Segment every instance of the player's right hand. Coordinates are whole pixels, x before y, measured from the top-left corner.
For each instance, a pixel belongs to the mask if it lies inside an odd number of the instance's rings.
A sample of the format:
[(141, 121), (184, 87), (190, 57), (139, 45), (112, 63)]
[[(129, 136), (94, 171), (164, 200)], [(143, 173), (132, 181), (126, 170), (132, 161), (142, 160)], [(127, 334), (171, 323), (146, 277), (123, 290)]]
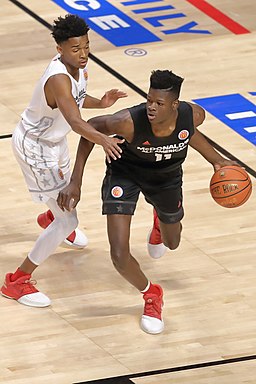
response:
[(111, 163), (111, 159), (116, 160), (121, 157), (122, 150), (119, 144), (120, 144), (124, 143), (125, 139), (115, 138), (117, 137), (105, 136), (105, 134), (101, 144), (105, 152), (107, 161), (109, 163)]

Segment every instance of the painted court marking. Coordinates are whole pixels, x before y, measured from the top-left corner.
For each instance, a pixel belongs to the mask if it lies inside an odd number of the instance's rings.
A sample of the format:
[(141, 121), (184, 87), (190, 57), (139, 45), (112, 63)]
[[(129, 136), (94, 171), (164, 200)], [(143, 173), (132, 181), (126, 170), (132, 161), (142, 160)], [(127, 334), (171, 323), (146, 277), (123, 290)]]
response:
[(252, 144), (256, 145), (256, 105), (240, 94), (231, 94), (227, 95), (217, 96), (199, 99), (194, 99), (193, 101), (202, 107), (207, 111), (217, 118), (226, 125), (242, 136)]
[(203, 0), (185, 0), (188, 2), (210, 17), (230, 31), (235, 34), (243, 34), (250, 33), (250, 31), (241, 25), (210, 4), (207, 1)]
[(256, 113), (252, 112), (254, 111), (243, 111), (245, 112), (240, 112), (228, 114), (226, 114), (227, 117), (232, 120), (247, 118), (256, 116)]

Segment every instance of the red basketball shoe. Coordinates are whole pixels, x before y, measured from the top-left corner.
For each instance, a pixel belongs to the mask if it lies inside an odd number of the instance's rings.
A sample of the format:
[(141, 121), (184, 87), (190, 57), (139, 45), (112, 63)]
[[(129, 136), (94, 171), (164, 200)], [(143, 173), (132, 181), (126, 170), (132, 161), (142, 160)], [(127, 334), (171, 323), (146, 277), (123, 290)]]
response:
[(142, 330), (148, 333), (152, 334), (156, 334), (161, 333), (164, 329), (164, 323), (162, 319), (163, 297), (163, 291), (160, 285), (154, 284), (154, 286), (158, 288), (159, 294), (146, 293), (142, 296), (145, 301), (144, 312), (141, 319), (141, 326)]
[[(88, 239), (86, 236), (80, 229), (77, 228), (63, 241), (67, 244), (72, 247), (77, 248), (79, 249), (84, 248), (88, 245)], [(44, 229), (48, 227), (54, 219), (54, 217), (51, 211), (49, 209), (48, 211), (41, 214), (37, 217), (37, 221), (40, 227), (44, 228)]]
[(150, 231), (148, 235), (147, 242), (147, 247), (149, 255), (153, 258), (157, 259), (161, 257), (166, 253), (167, 247), (163, 244), (159, 225), (159, 218), (158, 218), (156, 210), (155, 209), (153, 210), (154, 220), (153, 227)]
[(45, 295), (37, 290), (35, 287), (36, 281), (31, 280), (31, 275), (26, 275), (19, 278), (13, 282), (11, 280), (12, 273), (8, 273), (5, 278), (5, 281), (0, 291), (3, 296), (12, 299), (16, 300), (20, 303), (24, 305), (35, 307), (45, 307), (50, 305), (51, 303), (50, 299)]

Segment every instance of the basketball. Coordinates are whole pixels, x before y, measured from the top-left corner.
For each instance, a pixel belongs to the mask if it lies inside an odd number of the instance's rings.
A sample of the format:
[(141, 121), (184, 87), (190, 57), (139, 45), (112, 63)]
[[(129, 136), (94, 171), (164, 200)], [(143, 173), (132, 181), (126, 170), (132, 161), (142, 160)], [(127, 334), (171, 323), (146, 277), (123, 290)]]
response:
[(212, 197), (215, 201), (217, 203), (223, 207), (230, 208), (238, 207), (244, 204), (249, 198), (251, 194), (252, 190), (252, 185), (251, 180), (247, 172), (242, 168), (238, 166), (225, 166), (220, 169), (214, 173), (210, 181), (210, 192)]

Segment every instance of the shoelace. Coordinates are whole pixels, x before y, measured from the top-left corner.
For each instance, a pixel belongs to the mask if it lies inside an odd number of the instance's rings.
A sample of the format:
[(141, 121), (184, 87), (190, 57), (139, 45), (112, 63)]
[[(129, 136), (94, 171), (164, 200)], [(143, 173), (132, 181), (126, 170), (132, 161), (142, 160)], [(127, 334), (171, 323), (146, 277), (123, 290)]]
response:
[(34, 287), (37, 283), (37, 281), (32, 279), (28, 280), (23, 281), (25, 282), (20, 282), (19, 284), (21, 287), (22, 293), (27, 294), (29, 294), (37, 292), (36, 288)]
[(161, 318), (162, 302), (161, 298), (160, 298), (156, 295), (145, 295), (144, 297), (145, 303), (144, 314), (148, 316)]

